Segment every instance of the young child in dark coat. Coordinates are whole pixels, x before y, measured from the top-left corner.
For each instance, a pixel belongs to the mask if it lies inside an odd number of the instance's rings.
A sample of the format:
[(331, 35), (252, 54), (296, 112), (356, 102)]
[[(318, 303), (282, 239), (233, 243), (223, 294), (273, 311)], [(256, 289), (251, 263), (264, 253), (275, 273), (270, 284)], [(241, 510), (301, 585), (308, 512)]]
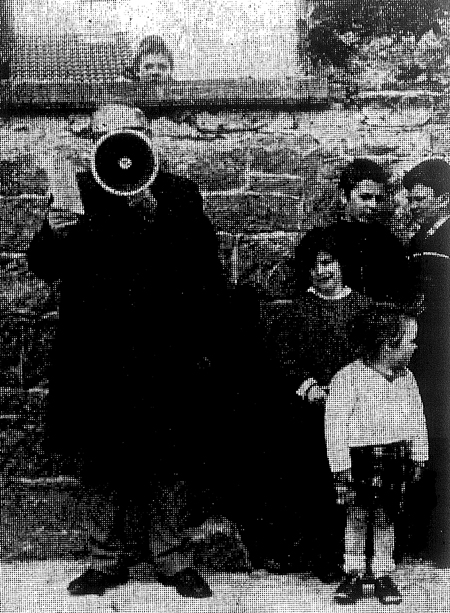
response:
[[(302, 555), (320, 578), (330, 578), (340, 566), (337, 553), (341, 548), (336, 536), (339, 532), (332, 480), (327, 461), (324, 433), (324, 403), (330, 381), (335, 373), (355, 358), (349, 340), (349, 327), (356, 316), (370, 304), (370, 300), (345, 285), (347, 264), (346, 247), (332, 228), (314, 228), (303, 238), (297, 251), (300, 286), (304, 287), (299, 297), (292, 301), (274, 303), (270, 310), (271, 321), (269, 339), (279, 377), (277, 381), (278, 397), (287, 413), (282, 421), (286, 426), (282, 437), (284, 449), (281, 456), (284, 460), (280, 470), (286, 475), (290, 467), (298, 473), (298, 464), (308, 466), (301, 483), (296, 486), (297, 498), (299, 493), (311, 496), (301, 510), (301, 522), (307, 529), (300, 539)], [(298, 481), (298, 476), (286, 481)], [(293, 502), (295, 507), (299, 507), (298, 502)]]
[[(329, 464), (335, 480), (338, 503), (345, 505), (347, 516), (345, 535), (345, 557), (344, 570), (347, 576), (337, 589), (335, 600), (342, 604), (354, 603), (364, 596), (363, 574), (368, 574), (375, 582), (375, 596), (384, 604), (399, 604), (401, 600), (400, 592), (390, 576), (394, 568), (394, 521), (402, 506), (407, 483), (418, 481), (428, 459), (428, 437), (422, 402), (416, 381), (407, 366), (416, 347), (417, 322), (415, 318), (399, 311), (395, 306), (378, 304), (372, 307), (354, 328), (355, 338), (360, 344), (360, 358), (340, 370), (332, 380), (326, 405), (325, 430)], [(373, 556), (367, 541), (368, 531), (373, 537)]]

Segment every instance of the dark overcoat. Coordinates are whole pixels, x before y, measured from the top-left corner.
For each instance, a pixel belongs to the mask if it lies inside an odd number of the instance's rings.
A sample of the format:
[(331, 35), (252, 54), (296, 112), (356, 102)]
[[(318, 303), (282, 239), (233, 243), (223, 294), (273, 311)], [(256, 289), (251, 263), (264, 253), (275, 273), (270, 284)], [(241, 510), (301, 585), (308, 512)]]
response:
[(346, 282), (349, 286), (375, 301), (409, 302), (414, 299), (414, 290), (412, 286), (412, 272), (407, 256), (406, 250), (397, 238), (383, 224), (376, 222), (364, 223), (356, 220), (348, 221), (341, 220), (334, 225), (335, 231), (342, 245), (346, 245), (346, 265), (348, 276)]
[[(430, 530), (426, 536), (427, 546), (427, 553), (437, 564), (450, 567), (450, 524), (448, 511), (450, 506), (450, 315), (450, 220), (446, 220), (435, 232), (431, 226), (424, 225), (411, 242), (410, 253), (416, 272), (416, 285), (424, 297), (424, 308), (418, 319), (417, 349), (411, 361), (410, 367), (416, 377), (423, 402), (429, 435), (430, 449), (430, 457), (429, 466), (436, 479), (436, 494), (437, 504), (432, 513)], [(433, 499), (432, 493), (428, 492), (428, 498)]]
[[(210, 424), (212, 377), (220, 351), (220, 310), (225, 288), (216, 235), (203, 210), (202, 198), (196, 184), (187, 179), (161, 172), (150, 189), (158, 205), (153, 213), (142, 206), (128, 207), (126, 198), (106, 194), (87, 173), (79, 175), (78, 181), (85, 213), (76, 224), (63, 230), (53, 231), (47, 221), (33, 239), (28, 254), (29, 269), (46, 281), (60, 283), (59, 324), (51, 362), (50, 403), (47, 424), (48, 441), (52, 450), (67, 454), (82, 452), (91, 459), (91, 470), (104, 476), (144, 462), (147, 473), (151, 473), (161, 463), (170, 472), (187, 463), (183, 454), (188, 448), (195, 453)], [(193, 445), (193, 432), (199, 438)]]

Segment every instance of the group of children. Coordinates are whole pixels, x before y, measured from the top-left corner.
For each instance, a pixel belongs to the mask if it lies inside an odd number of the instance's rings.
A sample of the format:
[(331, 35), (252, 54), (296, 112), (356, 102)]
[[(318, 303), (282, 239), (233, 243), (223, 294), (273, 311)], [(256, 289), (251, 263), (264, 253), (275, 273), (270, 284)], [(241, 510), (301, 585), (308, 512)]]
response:
[[(394, 521), (402, 507), (405, 491), (420, 478), (428, 457), (428, 437), (423, 408), (417, 384), (407, 365), (416, 347), (417, 319), (398, 303), (377, 302), (348, 286), (349, 250), (344, 238), (332, 227), (315, 228), (303, 238), (296, 254), (309, 282), (297, 298), (284, 304), (272, 327), (279, 353), (278, 360), (283, 367), (285, 385), (304, 402), (297, 407), (320, 416), (314, 431), (311, 427), (306, 434), (320, 464), (317, 452), (327, 457), (335, 494), (335, 501), (346, 513), (343, 579), (336, 591), (335, 600), (343, 604), (352, 604), (364, 596), (370, 582), (374, 594), (382, 604), (398, 604), (401, 600), (400, 592), (390, 576), (394, 568)], [(327, 485), (320, 476), (315, 486), (319, 490)]]

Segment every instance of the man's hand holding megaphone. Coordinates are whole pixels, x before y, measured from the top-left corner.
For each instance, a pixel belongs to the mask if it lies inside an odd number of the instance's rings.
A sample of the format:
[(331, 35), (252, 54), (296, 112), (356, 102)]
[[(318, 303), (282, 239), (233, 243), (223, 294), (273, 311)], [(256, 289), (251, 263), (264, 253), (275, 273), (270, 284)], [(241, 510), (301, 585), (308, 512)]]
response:
[(55, 231), (62, 230), (77, 223), (77, 222), (84, 213), (83, 206), (79, 189), (77, 182), (75, 169), (71, 162), (67, 159), (59, 152), (55, 152), (46, 159), (45, 165), (49, 181), (50, 201), (50, 206), (47, 219), (50, 226)]
[[(95, 112), (91, 119), (91, 128), (94, 144), (92, 150), (90, 164), (90, 173), (95, 182), (106, 195), (127, 198), (129, 206), (142, 206), (153, 211), (156, 207), (156, 202), (149, 189), (156, 177), (159, 170), (159, 157), (151, 139), (149, 127), (145, 116), (140, 109), (132, 108), (121, 105), (106, 105)], [(55, 152), (46, 159), (46, 165), (51, 196), (48, 220), (50, 227), (57, 231), (76, 224), (80, 217), (85, 213), (75, 167), (61, 152)]]

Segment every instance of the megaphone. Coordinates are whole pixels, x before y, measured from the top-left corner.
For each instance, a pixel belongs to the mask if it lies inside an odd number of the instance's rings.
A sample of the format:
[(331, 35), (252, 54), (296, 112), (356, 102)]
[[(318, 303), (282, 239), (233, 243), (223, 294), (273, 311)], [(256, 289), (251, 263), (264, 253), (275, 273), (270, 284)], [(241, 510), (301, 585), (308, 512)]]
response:
[(122, 129), (107, 133), (97, 142), (91, 156), (91, 171), (97, 183), (106, 191), (118, 196), (129, 196), (137, 194), (152, 184), (158, 172), (159, 166), (159, 159), (151, 140), (146, 134), (132, 129)]

